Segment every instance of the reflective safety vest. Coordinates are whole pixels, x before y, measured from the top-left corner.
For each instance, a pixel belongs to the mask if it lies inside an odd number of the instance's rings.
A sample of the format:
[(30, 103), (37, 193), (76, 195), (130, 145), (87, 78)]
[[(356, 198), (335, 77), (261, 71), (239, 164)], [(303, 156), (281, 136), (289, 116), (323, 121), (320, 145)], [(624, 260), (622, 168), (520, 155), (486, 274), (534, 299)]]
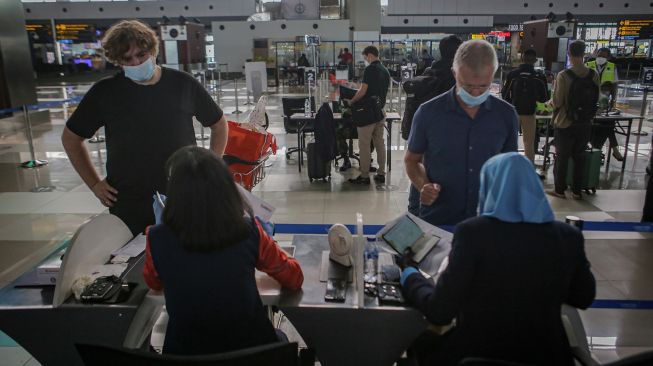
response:
[[(600, 83), (609, 82), (615, 82), (615, 71), (616, 67), (614, 63), (610, 62), (606, 62), (600, 75)], [(598, 72), (598, 66), (595, 60), (593, 61), (586, 62), (586, 66)]]

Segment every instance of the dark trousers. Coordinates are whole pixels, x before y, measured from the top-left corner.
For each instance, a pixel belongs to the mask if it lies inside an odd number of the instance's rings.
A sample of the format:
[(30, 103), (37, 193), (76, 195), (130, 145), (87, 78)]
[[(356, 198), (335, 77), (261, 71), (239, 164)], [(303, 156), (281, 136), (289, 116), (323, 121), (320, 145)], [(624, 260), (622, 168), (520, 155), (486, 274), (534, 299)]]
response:
[(561, 129), (556, 128), (554, 133), (556, 152), (556, 156), (554, 166), (554, 173), (555, 191), (562, 194), (567, 188), (566, 178), (567, 179), (568, 164), (570, 157), (574, 162), (572, 192), (580, 195), (585, 171), (585, 163), (583, 155), (591, 136), (591, 125), (582, 125), (580, 126), (572, 126), (567, 128)]
[(116, 203), (114, 207), (110, 208), (110, 213), (120, 218), (128, 227), (134, 236), (144, 232), (146, 227), (155, 223), (153, 210), (152, 199), (135, 201), (120, 201), (120, 198)]
[(618, 145), (614, 129), (614, 122), (609, 124), (594, 124), (593, 129), (591, 140), (592, 147), (597, 149), (601, 149), (606, 141), (609, 140), (610, 146), (617, 147)]

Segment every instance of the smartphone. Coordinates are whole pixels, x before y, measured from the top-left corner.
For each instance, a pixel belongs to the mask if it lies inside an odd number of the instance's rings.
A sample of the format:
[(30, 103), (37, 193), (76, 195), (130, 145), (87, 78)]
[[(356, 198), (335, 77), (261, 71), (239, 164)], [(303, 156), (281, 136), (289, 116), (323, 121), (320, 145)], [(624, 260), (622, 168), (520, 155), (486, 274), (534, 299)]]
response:
[(325, 301), (336, 302), (344, 302), (346, 297), (346, 281), (338, 279), (328, 279), (327, 284), (325, 295)]

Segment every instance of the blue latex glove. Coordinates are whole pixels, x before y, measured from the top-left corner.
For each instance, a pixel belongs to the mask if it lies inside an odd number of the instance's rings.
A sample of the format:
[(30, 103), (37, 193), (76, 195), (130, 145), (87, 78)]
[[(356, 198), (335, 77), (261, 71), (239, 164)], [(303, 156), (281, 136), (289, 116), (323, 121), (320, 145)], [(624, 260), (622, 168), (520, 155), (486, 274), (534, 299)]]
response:
[(274, 223), (265, 221), (258, 216), (256, 216), (256, 218), (261, 225), (265, 232), (271, 237), (274, 235), (275, 229)]
[[(164, 207), (160, 204), (156, 194), (154, 195), (153, 196), (153, 210), (155, 218), (155, 224), (157, 225), (161, 224), (162, 220), (162, 216)], [(167, 199), (167, 198), (164, 194), (159, 194), (164, 205)]]
[(401, 272), (400, 283), (403, 287), (405, 283), (405, 282), (409, 276), (415, 273), (419, 273), (419, 271), (414, 267), (410, 266), (403, 269), (402, 274)]

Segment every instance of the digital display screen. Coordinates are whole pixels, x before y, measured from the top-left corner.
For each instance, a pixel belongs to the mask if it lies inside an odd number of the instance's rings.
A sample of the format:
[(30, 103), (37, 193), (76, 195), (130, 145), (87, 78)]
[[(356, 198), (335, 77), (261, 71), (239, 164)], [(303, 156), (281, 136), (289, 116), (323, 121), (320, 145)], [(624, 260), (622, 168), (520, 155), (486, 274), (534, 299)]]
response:
[(316, 45), (320, 45), (320, 36), (318, 35), (305, 35), (305, 42), (307, 46)]
[(403, 216), (392, 228), (383, 235), (383, 239), (395, 249), (399, 254), (403, 254), (407, 248), (409, 248), (419, 240), (423, 235), (423, 230), (408, 216)]
[(650, 38), (653, 34), (653, 20), (637, 20), (627, 19), (619, 22), (617, 34), (617, 39), (645, 39)]
[(92, 60), (90, 59), (83, 59), (77, 58), (73, 60), (75, 64), (79, 64), (83, 63), (87, 65), (88, 65), (89, 68), (92, 68)]

